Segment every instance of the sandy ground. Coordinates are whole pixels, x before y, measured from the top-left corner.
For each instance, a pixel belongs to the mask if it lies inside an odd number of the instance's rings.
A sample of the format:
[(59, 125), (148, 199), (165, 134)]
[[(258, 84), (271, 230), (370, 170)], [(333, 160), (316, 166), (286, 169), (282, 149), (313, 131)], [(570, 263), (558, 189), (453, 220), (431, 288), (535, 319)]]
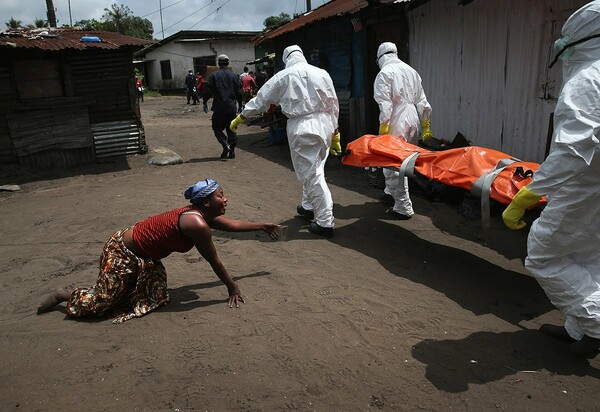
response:
[[(0, 310), (0, 410), (159, 410), (260, 411), (289, 410), (345, 411), (390, 410), (598, 410), (600, 356), (590, 360), (576, 358), (568, 352), (566, 344), (547, 338), (536, 330), (542, 323), (563, 321), (522, 265), (527, 233), (507, 231), (496, 214), (491, 230), (482, 230), (479, 221), (466, 220), (450, 205), (414, 197), (416, 216), (408, 222), (387, 219), (377, 190), (368, 186), (365, 170), (342, 165), (338, 159), (329, 159), (326, 174), (335, 201), (336, 231), (334, 239), (317, 238), (308, 232), (306, 222), (294, 215), (300, 193), (286, 145), (268, 146), (265, 129), (241, 126), (237, 159), (220, 162), (220, 151), (201, 106), (186, 106), (184, 97), (147, 98), (142, 107), (150, 153), (63, 172), (24, 173), (18, 170), (3, 171), (1, 182), (21, 185), (20, 192), (0, 192), (0, 263), (2, 268)], [(185, 204), (182, 193), (189, 184), (210, 176), (222, 184), (228, 199), (228, 217), (273, 222), (287, 226), (286, 238), (273, 243), (264, 233), (231, 234), (215, 231), (214, 240), (223, 262), (237, 280), (247, 303), (237, 310), (226, 308), (226, 289), (195, 250), (165, 258), (172, 303), (147, 316), (114, 326), (109, 319), (70, 320), (61, 307), (40, 316), (34, 313), (39, 302), (55, 287), (93, 285), (101, 249), (110, 234), (148, 216)], [(184, 159), (183, 165), (153, 166), (146, 162), (159, 147), (170, 148)]]

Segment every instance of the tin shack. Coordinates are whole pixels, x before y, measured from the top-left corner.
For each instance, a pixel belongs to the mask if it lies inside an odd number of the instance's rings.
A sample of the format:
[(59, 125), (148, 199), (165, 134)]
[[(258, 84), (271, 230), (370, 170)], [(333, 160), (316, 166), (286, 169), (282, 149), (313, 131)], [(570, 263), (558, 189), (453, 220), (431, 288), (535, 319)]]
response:
[(135, 91), (133, 53), (153, 42), (110, 32), (86, 32), (72, 28), (45, 28), (8, 30), (0, 33), (0, 164), (14, 163), (33, 168), (68, 167), (96, 162), (98, 158), (142, 152), (146, 150), (143, 127)]

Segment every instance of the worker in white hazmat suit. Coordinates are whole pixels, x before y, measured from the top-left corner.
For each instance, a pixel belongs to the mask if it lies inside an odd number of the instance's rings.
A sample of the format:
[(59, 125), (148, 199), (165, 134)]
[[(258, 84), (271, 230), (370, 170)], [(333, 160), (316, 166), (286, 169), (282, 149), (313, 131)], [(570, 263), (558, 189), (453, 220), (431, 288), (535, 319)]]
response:
[(572, 342), (569, 350), (580, 355), (596, 354), (600, 346), (600, 104), (600, 0), (595, 0), (577, 10), (565, 23), (562, 29), (562, 38), (555, 42), (555, 48), (563, 62), (563, 86), (555, 109), (553, 141), (550, 153), (535, 174), (531, 183), (519, 190), (503, 214), (504, 223), (511, 229), (520, 229), (526, 225), (521, 219), (526, 209), (537, 203), (541, 196), (547, 196), (548, 203), (538, 219), (533, 223), (528, 238), (528, 254), (524, 265), (536, 278), (553, 304), (566, 315), (565, 326), (544, 324), (540, 329), (544, 334)]
[[(398, 58), (396, 44), (389, 42), (383, 42), (377, 50), (377, 63), (381, 69), (374, 82), (374, 99), (378, 104), (380, 112), (379, 119), (379, 135), (389, 134), (403, 137), (410, 143), (417, 144), (422, 129), (421, 138), (425, 141), (433, 137), (430, 127), (431, 106), (428, 102), (422, 86), (421, 77), (413, 68)], [(385, 212), (402, 220), (411, 218), (414, 213), (409, 195), (407, 177), (401, 178), (398, 171), (383, 169), (386, 184), (385, 193), (392, 196), (394, 200), (394, 206)]]
[(281, 106), (282, 113), (287, 116), (287, 132), (293, 166), (297, 176), (303, 187), (301, 204), (297, 208), (298, 214), (312, 221), (308, 229), (313, 233), (327, 237), (333, 237), (334, 220), (332, 196), (325, 180), (324, 168), (326, 160), (330, 151), (336, 155), (341, 154), (340, 137), (338, 130), (339, 105), (332, 79), (326, 71), (308, 64), (300, 46), (294, 45), (286, 48), (281, 56), (286, 67), (266, 82), (253, 99), (248, 102), (240, 115), (231, 122), (230, 128), (234, 131), (247, 117), (267, 111), (272, 104)]

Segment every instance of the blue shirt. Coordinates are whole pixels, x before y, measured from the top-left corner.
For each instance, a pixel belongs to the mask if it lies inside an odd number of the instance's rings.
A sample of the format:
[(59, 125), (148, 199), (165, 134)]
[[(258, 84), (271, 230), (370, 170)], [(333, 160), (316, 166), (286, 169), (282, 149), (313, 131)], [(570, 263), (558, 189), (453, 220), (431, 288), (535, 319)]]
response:
[(213, 101), (211, 110), (216, 113), (236, 113), (236, 102), (241, 105), (242, 93), (241, 83), (238, 76), (226, 67), (222, 68), (208, 77), (208, 87), (206, 92), (203, 97), (204, 104), (212, 97)]

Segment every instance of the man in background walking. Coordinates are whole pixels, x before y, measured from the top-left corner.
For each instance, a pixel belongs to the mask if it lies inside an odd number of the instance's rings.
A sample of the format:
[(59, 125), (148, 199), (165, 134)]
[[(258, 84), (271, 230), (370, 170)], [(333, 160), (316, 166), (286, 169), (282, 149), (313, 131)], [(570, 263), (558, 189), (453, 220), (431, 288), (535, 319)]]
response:
[(212, 128), (215, 135), (223, 150), (220, 156), (221, 159), (231, 159), (235, 158), (235, 147), (237, 143), (237, 135), (229, 127), (232, 120), (235, 119), (237, 112), (237, 107), (241, 107), (242, 93), (241, 84), (238, 76), (229, 69), (229, 59), (227, 55), (221, 53), (217, 60), (219, 70), (209, 76), (206, 91), (203, 97), (203, 111), (208, 114), (208, 106), (207, 102), (212, 96)]

